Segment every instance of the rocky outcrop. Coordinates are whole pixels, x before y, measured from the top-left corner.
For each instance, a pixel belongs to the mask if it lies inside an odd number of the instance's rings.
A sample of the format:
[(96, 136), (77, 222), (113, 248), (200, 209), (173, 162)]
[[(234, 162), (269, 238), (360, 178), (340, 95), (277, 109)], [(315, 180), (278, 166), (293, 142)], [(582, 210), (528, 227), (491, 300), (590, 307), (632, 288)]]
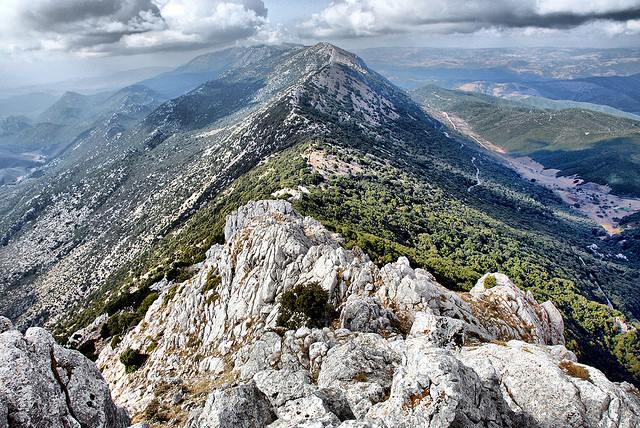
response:
[[(639, 393), (631, 385), (610, 382), (600, 371), (577, 363), (575, 356), (564, 348), (562, 317), (550, 301), (540, 305), (531, 294), (518, 289), (504, 274), (482, 277), (470, 293), (456, 293), (441, 286), (429, 272), (412, 268), (404, 257), (379, 269), (359, 249), (345, 250), (340, 239), (315, 220), (298, 215), (285, 201), (263, 201), (247, 204), (229, 217), (225, 228), (226, 244), (212, 246), (194, 278), (180, 284), (168, 284), (140, 324), (127, 334), (114, 350), (107, 344), (97, 362), (110, 384), (116, 401), (141, 420), (160, 403), (177, 426), (363, 427), (470, 426), (556, 427), (633, 427), (640, 419)], [(319, 284), (337, 313), (334, 322), (322, 328), (305, 325), (289, 331), (277, 326), (282, 294), (301, 285)], [(145, 354), (145, 363), (136, 371), (127, 374), (118, 357), (129, 348)]]
[(52, 337), (46, 330), (39, 328), (29, 328), (24, 335), (12, 328), (11, 324), (6, 318), (0, 317), (0, 427), (23, 428), (31, 427), (54, 428), (62, 427), (95, 428), (117, 428), (129, 426), (129, 418), (123, 409), (116, 407), (111, 398), (108, 386), (94, 364), (80, 353), (57, 345)]

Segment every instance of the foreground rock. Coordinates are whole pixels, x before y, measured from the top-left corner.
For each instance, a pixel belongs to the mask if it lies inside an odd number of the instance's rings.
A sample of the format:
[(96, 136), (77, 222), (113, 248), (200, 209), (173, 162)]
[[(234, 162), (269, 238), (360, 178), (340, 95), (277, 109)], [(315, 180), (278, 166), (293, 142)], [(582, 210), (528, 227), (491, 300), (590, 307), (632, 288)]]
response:
[(0, 317), (0, 428), (25, 428), (29, 427), (48, 428), (68, 427), (105, 428), (123, 428), (129, 426), (129, 418), (124, 410), (114, 405), (107, 385), (94, 363), (78, 352), (60, 347), (46, 330), (39, 328), (29, 328), (24, 335), (14, 329), (6, 318)]
[[(340, 237), (326, 230), (317, 221), (299, 216), (286, 201), (262, 201), (248, 204), (229, 217), (225, 228), (226, 244), (212, 246), (193, 279), (166, 287), (137, 327), (124, 336), (118, 347), (105, 346), (97, 362), (113, 389), (114, 398), (141, 421), (152, 416), (173, 426), (204, 427), (268, 426), (273, 427), (519, 427), (635, 427), (640, 423), (640, 403), (637, 390), (629, 384), (610, 382), (600, 371), (577, 363), (575, 356), (564, 348), (563, 325), (559, 312), (550, 302), (539, 304), (530, 293), (520, 290), (503, 274), (483, 276), (470, 293), (455, 293), (441, 286), (429, 272), (412, 268), (404, 257), (379, 269), (361, 251), (343, 249)], [(322, 328), (301, 327), (287, 331), (276, 326), (282, 294), (298, 285), (320, 284), (337, 313), (334, 321)], [(118, 357), (129, 348), (145, 354), (145, 363), (134, 372), (127, 374)], [(212, 275), (218, 278), (215, 290), (205, 286)]]

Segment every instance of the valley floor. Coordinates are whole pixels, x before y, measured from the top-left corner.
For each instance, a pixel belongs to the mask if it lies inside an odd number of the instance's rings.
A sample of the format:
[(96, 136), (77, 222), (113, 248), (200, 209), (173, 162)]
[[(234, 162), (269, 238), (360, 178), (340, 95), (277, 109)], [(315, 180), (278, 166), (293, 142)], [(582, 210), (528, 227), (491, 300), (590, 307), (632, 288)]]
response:
[(527, 156), (515, 156), (507, 154), (502, 148), (484, 139), (463, 119), (453, 114), (432, 109), (428, 109), (428, 113), (434, 116), (457, 131), (470, 138), (486, 149), (491, 151), (504, 163), (524, 178), (551, 190), (570, 206), (600, 225), (611, 235), (620, 233), (619, 220), (624, 217), (635, 213), (640, 212), (640, 199), (620, 197), (611, 193), (610, 187), (591, 182), (587, 182), (575, 176), (558, 176), (559, 169), (545, 169), (543, 165)]

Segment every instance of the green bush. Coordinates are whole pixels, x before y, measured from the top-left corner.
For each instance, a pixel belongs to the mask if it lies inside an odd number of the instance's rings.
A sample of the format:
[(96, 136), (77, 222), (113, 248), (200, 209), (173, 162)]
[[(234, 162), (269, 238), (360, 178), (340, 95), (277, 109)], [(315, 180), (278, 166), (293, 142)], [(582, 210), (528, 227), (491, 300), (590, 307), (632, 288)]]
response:
[(484, 281), (484, 285), (485, 289), (489, 289), (494, 287), (497, 285), (497, 281), (495, 276), (494, 275), (490, 275), (486, 277)]
[(206, 280), (204, 285), (202, 291), (205, 295), (209, 291), (217, 289), (220, 284), (221, 284), (222, 279), (213, 269), (208, 272)]
[(217, 289), (220, 286), (222, 279), (214, 270), (210, 270), (207, 275), (207, 277), (204, 285), (202, 291), (205, 295), (210, 294), (206, 299), (206, 304), (208, 305), (214, 303), (218, 300), (219, 296)]
[(163, 304), (165, 305), (173, 299), (178, 290), (178, 287), (179, 286), (175, 285), (170, 288), (167, 291), (163, 297)]
[(296, 329), (303, 326), (314, 327), (320, 327), (327, 326), (335, 316), (335, 310), (328, 302), (328, 295), (317, 282), (305, 285), (299, 285), (283, 294), (280, 303), (280, 310), (276, 325), (289, 329)]
[(132, 373), (139, 369), (146, 361), (149, 356), (140, 352), (140, 351), (128, 348), (120, 354), (120, 359), (121, 363), (125, 365), (126, 373)]

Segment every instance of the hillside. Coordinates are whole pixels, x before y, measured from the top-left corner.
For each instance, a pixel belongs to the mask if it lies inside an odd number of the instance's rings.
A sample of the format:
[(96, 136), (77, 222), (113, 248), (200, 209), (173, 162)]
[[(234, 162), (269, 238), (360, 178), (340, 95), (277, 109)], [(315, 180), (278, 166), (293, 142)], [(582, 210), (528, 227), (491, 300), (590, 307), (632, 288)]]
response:
[(631, 428), (640, 416), (640, 401), (632, 385), (611, 383), (599, 370), (577, 363), (575, 356), (564, 347), (562, 317), (551, 302), (539, 303), (501, 274), (485, 274), (469, 292), (456, 293), (440, 285), (428, 271), (412, 268), (404, 256), (379, 268), (360, 249), (345, 250), (342, 238), (311, 218), (299, 215), (287, 201), (266, 200), (248, 203), (226, 217), (223, 244), (215, 244), (207, 251), (206, 259), (192, 270), (190, 278), (154, 284), (155, 294), (145, 316), (135, 328), (113, 340), (99, 335), (117, 325), (103, 318), (73, 338), (82, 345), (97, 344), (102, 348), (97, 363), (112, 389), (116, 403), (128, 410), (134, 421), (148, 420), (159, 426), (264, 426), (290, 428), (302, 426), (337, 427), (480, 426), (511, 427), (616, 425)]
[[(624, 316), (630, 322), (640, 316), (640, 301), (637, 293), (638, 255), (625, 251), (617, 241), (599, 239), (596, 224), (574, 214), (552, 192), (521, 178), (483, 149), (461, 138), (450, 136), (443, 124), (426, 114), (414, 101), (352, 54), (326, 43), (310, 47), (278, 50), (258, 63), (245, 64), (179, 97), (166, 102), (125, 131), (112, 133), (108, 123), (99, 125), (38, 176), (12, 189), (1, 189), (0, 292), (9, 297), (0, 303), (0, 310), (23, 326), (35, 323), (56, 327), (61, 340), (106, 312), (110, 321), (109, 338), (122, 336), (139, 323), (159, 291), (151, 287), (161, 280), (179, 282), (191, 277), (209, 247), (223, 239), (225, 216), (251, 200), (293, 197), (295, 208), (344, 236), (346, 248), (360, 247), (379, 267), (405, 256), (413, 268), (428, 268), (440, 284), (455, 290), (469, 290), (485, 272), (504, 272), (519, 287), (528, 289), (540, 300), (552, 300), (566, 319), (567, 346), (582, 360), (603, 369), (612, 379), (637, 381), (639, 373), (633, 331), (619, 328)], [(597, 241), (598, 255), (589, 249)]]
[(640, 114), (640, 74), (611, 76), (595, 76), (572, 79), (542, 80), (533, 81), (529, 80), (505, 79), (496, 81), (476, 79), (453, 84), (449, 87), (509, 98), (513, 97), (532, 96), (548, 98), (553, 100), (588, 103), (607, 106), (636, 115)]
[(412, 96), (427, 107), (458, 116), (470, 125), (474, 132), (513, 155), (527, 155), (549, 168), (559, 169), (561, 175), (576, 175), (588, 181), (610, 186), (614, 193), (623, 195), (640, 196), (640, 121), (618, 117), (583, 109), (574, 108), (555, 110), (535, 108), (525, 104), (481, 94), (447, 90), (433, 86), (427, 86), (412, 92)]

